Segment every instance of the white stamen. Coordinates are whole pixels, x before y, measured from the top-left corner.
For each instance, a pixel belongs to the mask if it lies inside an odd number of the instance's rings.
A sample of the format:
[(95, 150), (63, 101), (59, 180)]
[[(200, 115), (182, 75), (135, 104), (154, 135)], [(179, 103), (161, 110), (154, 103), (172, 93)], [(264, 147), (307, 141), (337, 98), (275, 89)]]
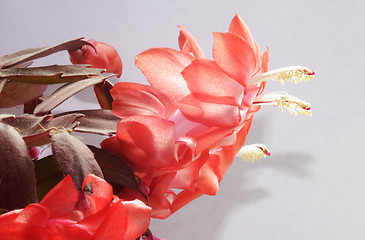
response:
[(249, 161), (253, 163), (255, 162), (255, 160), (259, 161), (260, 159), (271, 155), (271, 154), (269, 150), (265, 145), (261, 144), (250, 144), (252, 145), (247, 145), (242, 147), (239, 151), (236, 156), (240, 157), (241, 158), (246, 162)]
[(312, 78), (313, 78), (315, 73), (308, 68), (300, 66), (290, 66), (292, 67), (287, 67), (278, 69), (261, 74), (259, 74), (254, 77), (249, 81), (249, 85), (251, 85), (255, 84), (269, 80), (274, 80), (278, 81), (278, 82), (283, 85), (285, 81), (286, 82), (298, 83), (304, 81), (306, 81)]
[(312, 106), (308, 103), (300, 99), (290, 95), (284, 92), (275, 92), (271, 93), (262, 95), (261, 96), (256, 98), (253, 104), (262, 105), (271, 105), (279, 107), (280, 111), (283, 111), (284, 108), (288, 109), (289, 112), (294, 115), (303, 114), (307, 116), (312, 116), (310, 107)]

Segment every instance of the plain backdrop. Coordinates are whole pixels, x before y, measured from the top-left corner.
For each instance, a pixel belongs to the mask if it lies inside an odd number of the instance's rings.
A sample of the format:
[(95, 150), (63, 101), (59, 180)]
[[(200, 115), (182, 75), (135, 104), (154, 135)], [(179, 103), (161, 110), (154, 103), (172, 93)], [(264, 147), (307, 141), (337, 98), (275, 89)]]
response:
[[(105, 42), (115, 47), (123, 59), (124, 71), (120, 81), (147, 82), (134, 63), (134, 56), (151, 47), (165, 47), (178, 48), (177, 39), (180, 25), (186, 27), (196, 38), (206, 55), (211, 58), (212, 32), (225, 32), (236, 12), (246, 21), (262, 51), (270, 47), (270, 69), (294, 65), (308, 66), (317, 73), (314, 80), (296, 85), (272, 83), (268, 85), (267, 91), (284, 91), (306, 100), (312, 104), (313, 117), (295, 116), (266, 105), (256, 114), (246, 143), (265, 143), (270, 149), (273, 155), (252, 165), (237, 158), (222, 182), (218, 196), (200, 198), (165, 220), (152, 220), (151, 229), (156, 235), (167, 240), (194, 239), (220, 239), (279, 240), (287, 239), (306, 240), (365, 239), (365, 161), (363, 151), (365, 142), (364, 119), (364, 82), (365, 4), (364, 0), (300, 0), (260, 0), (233, 0), (229, 1), (207, 0), (169, 0), (101, 1), (91, 0), (67, 1), (34, 0), (30, 1), (0, 0), (0, 55), (28, 48), (55, 44), (83, 36), (87, 38)], [(97, 107), (91, 89), (61, 105), (57, 111), (63, 111)], [(69, 63), (67, 53), (63, 52), (39, 61), (35, 65)], [(84, 138), (97, 144), (101, 139)]]

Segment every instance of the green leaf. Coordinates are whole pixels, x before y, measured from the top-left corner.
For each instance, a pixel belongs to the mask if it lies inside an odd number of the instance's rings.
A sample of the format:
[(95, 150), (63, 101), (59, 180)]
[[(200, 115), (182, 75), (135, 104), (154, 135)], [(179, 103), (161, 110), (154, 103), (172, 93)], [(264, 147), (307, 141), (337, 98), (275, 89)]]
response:
[(37, 84), (53, 84), (69, 82), (73, 82), (89, 78), (92, 76), (99, 76), (105, 69), (90, 68), (90, 65), (80, 64), (76, 64), (74, 65), (55, 65), (39, 67), (27, 68), (14, 68), (4, 69), (0, 70), (0, 79), (6, 79), (10, 81), (14, 81), (19, 82)]
[(31, 48), (19, 51), (8, 55), (4, 55), (4, 56), (0, 58), (0, 69), (8, 68), (40, 58), (53, 54), (60, 51), (67, 50), (71, 50), (71, 51), (79, 49), (84, 45), (89, 45), (93, 47), (94, 46), (86, 41), (82, 40), (84, 38), (80, 38), (62, 43), (57, 45), (35, 48)]
[(111, 77), (115, 75), (110, 75), (108, 76), (103, 76), (95, 77), (64, 85), (51, 94), (50, 96), (35, 108), (34, 113), (34, 114), (39, 115), (46, 113), (50, 111), (69, 98), (79, 92), (89, 87), (102, 82), (106, 79)]

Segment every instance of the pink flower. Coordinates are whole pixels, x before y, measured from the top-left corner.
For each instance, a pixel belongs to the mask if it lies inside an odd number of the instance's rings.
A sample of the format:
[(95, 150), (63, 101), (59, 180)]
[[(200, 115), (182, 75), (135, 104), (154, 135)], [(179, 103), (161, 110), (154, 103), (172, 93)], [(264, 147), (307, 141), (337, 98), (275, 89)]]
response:
[(179, 39), (180, 51), (167, 48), (151, 48), (136, 56), (136, 63), (152, 86), (127, 83), (116, 84), (110, 93), (114, 100), (112, 110), (114, 114), (122, 119), (118, 125), (116, 137), (105, 140), (101, 147), (127, 160), (135, 170), (137, 175), (148, 185), (150, 191), (148, 195), (152, 209), (152, 217), (165, 218), (191, 201), (205, 194), (216, 195), (220, 183), (237, 153), (243, 158), (260, 157), (271, 154), (264, 145), (255, 145), (242, 148), (251, 124), (253, 114), (259, 110), (260, 105), (269, 104), (288, 109), (294, 113), (303, 113), (310, 116), (310, 107), (305, 102), (282, 93), (263, 94), (267, 80), (274, 79), (280, 81), (300, 81), (310, 79), (314, 73), (304, 67), (291, 67), (268, 72), (268, 50), (262, 55), (247, 26), (237, 14), (230, 23), (229, 33), (214, 33), (213, 60), (206, 59), (196, 41), (188, 31), (181, 27)]
[(98, 42), (92, 39), (87, 41), (92, 44), (94, 47), (88, 45), (84, 45), (81, 49), (74, 51), (69, 51), (70, 59), (73, 64), (89, 64), (93, 66), (91, 67), (97, 68), (106, 69), (106, 72), (113, 73), (117, 74), (118, 79), (122, 73), (122, 62), (120, 57), (116, 49), (111, 46), (107, 44), (102, 42)]
[(0, 233), (1, 239), (17, 240), (18, 239), (35, 239), (39, 240), (46, 239), (50, 240), (55, 239), (127, 239), (131, 240), (137, 238), (147, 230), (150, 219), (150, 208), (139, 200), (129, 201), (124, 201), (113, 195), (112, 188), (106, 181), (93, 175), (89, 175), (84, 179), (83, 188), (91, 183), (92, 193), (79, 192), (75, 187), (70, 176), (67, 176), (47, 194), (39, 204), (30, 204), (26, 208), (12, 211), (4, 214), (0, 216)]

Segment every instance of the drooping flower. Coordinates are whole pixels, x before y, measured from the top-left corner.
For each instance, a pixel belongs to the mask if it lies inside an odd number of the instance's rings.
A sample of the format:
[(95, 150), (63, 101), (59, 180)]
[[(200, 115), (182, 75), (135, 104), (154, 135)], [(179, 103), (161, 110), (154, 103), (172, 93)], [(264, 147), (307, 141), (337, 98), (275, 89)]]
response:
[(93, 47), (89, 45), (84, 45), (81, 49), (74, 51), (69, 51), (70, 59), (73, 64), (89, 64), (93, 66), (91, 67), (106, 69), (106, 72), (117, 74), (118, 79), (122, 73), (122, 62), (120, 57), (116, 49), (109, 45), (105, 43), (96, 41), (92, 39), (87, 41), (93, 45)]
[(79, 192), (74, 185), (70, 176), (67, 176), (46, 195), (39, 204), (31, 204), (23, 209), (15, 210), (4, 214), (0, 216), (0, 233), (1, 239), (7, 240), (34, 239), (40, 240), (45, 239), (49, 240), (56, 239), (121, 239), (132, 240), (137, 238), (143, 234), (148, 228), (150, 217), (150, 208), (139, 200), (129, 201), (124, 201), (113, 194), (112, 187), (104, 180), (93, 175), (89, 175), (84, 178), (83, 189), (87, 185), (91, 185), (92, 193), (85, 191)]

